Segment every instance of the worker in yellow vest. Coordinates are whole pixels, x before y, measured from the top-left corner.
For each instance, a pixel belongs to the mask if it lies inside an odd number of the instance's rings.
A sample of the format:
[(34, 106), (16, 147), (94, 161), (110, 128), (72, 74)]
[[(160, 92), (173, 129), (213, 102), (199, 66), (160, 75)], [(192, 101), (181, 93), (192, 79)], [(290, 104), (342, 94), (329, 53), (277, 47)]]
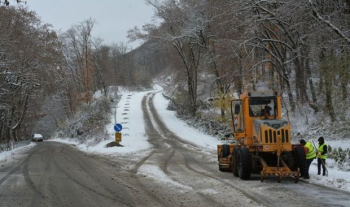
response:
[(309, 173), (309, 169), (312, 162), (316, 157), (316, 151), (313, 146), (311, 142), (306, 142), (303, 138), (302, 140), (301, 138), (300, 143), (304, 148), (306, 156), (306, 168), (304, 176), (304, 179), (308, 179), (310, 178)]
[(326, 164), (327, 153), (328, 151), (327, 146), (324, 141), (324, 138), (322, 137), (321, 136), (318, 140), (319, 144), (317, 153), (318, 163), (318, 175), (322, 174), (321, 173), (321, 164), (322, 166), (323, 172), (323, 176), (327, 175), (326, 174), (326, 168), (325, 164)]

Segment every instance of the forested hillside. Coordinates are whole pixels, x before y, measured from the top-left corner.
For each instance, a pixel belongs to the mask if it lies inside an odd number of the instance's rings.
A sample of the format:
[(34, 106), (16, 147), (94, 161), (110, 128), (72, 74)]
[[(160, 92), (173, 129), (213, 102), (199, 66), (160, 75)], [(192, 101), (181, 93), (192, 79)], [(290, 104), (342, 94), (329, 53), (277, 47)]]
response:
[[(54, 31), (50, 25), (43, 22), (35, 13), (22, 6), (12, 6), (16, 3), (0, 5), (0, 139), (4, 142), (23, 139), (36, 131), (40, 131), (47, 136), (51, 136), (56, 130), (69, 127), (68, 120), (74, 117), (93, 102), (93, 94), (100, 90), (106, 98), (109, 86), (122, 86), (140, 90), (151, 87), (153, 80), (165, 87), (167, 96), (172, 100), (173, 108), (181, 114), (227, 124), (228, 102), (231, 98), (246, 90), (277, 90), (283, 95), (283, 109), (286, 118), (319, 131), (317, 127), (330, 128), (336, 133), (346, 136), (350, 119), (349, 100), (350, 62), (349, 58), (350, 34), (350, 1), (346, 0), (169, 0), (146, 0), (154, 10), (155, 22), (151, 22), (142, 28), (130, 26), (129, 36), (130, 40), (145, 40), (144, 45), (132, 50), (127, 43), (105, 44), (103, 40), (90, 35), (96, 22), (90, 18), (76, 23), (67, 31)], [(216, 107), (216, 115), (203, 115), (204, 112)]]
[(131, 50), (126, 43), (121, 42), (117, 44), (105, 44), (102, 39), (92, 37), (91, 33), (96, 22), (90, 18), (79, 23), (73, 24), (69, 30), (61, 32), (54, 31), (50, 25), (42, 22), (35, 12), (29, 10), (21, 5), (12, 6), (14, 2), (10, 2), (0, 6), (0, 129), (0, 139), (4, 142), (11, 140), (17, 141), (22, 139), (29, 138), (32, 133), (39, 132), (48, 138), (57, 130), (68, 128), (69, 120), (78, 115), (80, 111), (87, 108), (92, 102), (92, 95), (100, 89), (106, 97), (108, 86), (123, 86), (138, 89), (151, 87), (153, 77), (164, 67), (165, 59), (157, 57), (162, 55), (160, 50), (156, 50), (154, 44), (150, 43), (145, 44), (137, 50)]
[(221, 106), (221, 115), (224, 119), (227, 106), (226, 102), (234, 92), (240, 93), (246, 90), (277, 90), (283, 95), (284, 109), (287, 118), (299, 117), (294, 121), (308, 124), (310, 117), (316, 114), (313, 124), (324, 124), (328, 127), (337, 122), (338, 129), (345, 130), (342, 125), (348, 125), (349, 115), (348, 107), (349, 99), (348, 95), (350, 71), (349, 49), (350, 39), (349, 29), (350, 11), (349, 1), (339, 0), (266, 0), (236, 0), (228, 1), (214, 0), (206, 1), (184, 0), (180, 1), (174, 0), (156, 1), (148, 0), (149, 4), (155, 9), (155, 16), (160, 20), (159, 24), (146, 24), (142, 29), (134, 28), (129, 34), (131, 38), (157, 41), (168, 48), (173, 53), (169, 57), (172, 70), (174, 75), (173, 79), (177, 89), (173, 93), (174, 102), (183, 109), (188, 111), (194, 116), (201, 105), (199, 95), (204, 82), (211, 98), (218, 101), (217, 105)]

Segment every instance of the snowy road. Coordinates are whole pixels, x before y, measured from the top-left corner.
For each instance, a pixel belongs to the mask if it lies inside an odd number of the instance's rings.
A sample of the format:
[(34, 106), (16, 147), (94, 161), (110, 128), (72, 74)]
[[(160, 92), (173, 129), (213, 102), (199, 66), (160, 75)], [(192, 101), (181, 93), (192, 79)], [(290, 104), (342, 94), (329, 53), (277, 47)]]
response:
[[(132, 184), (127, 184), (121, 177), (117, 176), (115, 169), (112, 165), (108, 165), (105, 161), (91, 157), (87, 157), (84, 153), (69, 145), (52, 142), (40, 143), (30, 151), (26, 158), (15, 165), (5, 167), (1, 169), (0, 192), (0, 206), (84, 206), (112, 206), (118, 204), (118, 206), (132, 206), (136, 193), (133, 189)], [(130, 191), (123, 190), (129, 185)]]
[[(136, 132), (141, 134), (148, 143), (146, 148), (127, 153), (112, 153), (101, 155), (97, 153), (83, 153), (74, 146), (52, 142), (40, 143), (35, 147), (18, 158), (15, 163), (3, 165), (0, 169), (0, 206), (167, 206), (283, 206), (287, 207), (298, 206), (350, 206), (349, 201), (350, 193), (301, 181), (295, 185), (294, 179), (284, 179), (281, 183), (277, 183), (276, 178), (268, 178), (261, 184), (259, 175), (253, 175), (251, 180), (243, 181), (235, 177), (230, 173), (223, 173), (218, 170), (215, 147), (204, 136), (202, 144), (198, 142), (198, 136), (195, 143), (190, 142), (189, 133), (185, 128), (173, 126), (177, 123), (169, 119), (164, 119), (164, 113), (155, 102), (156, 97), (162, 94), (158, 92), (143, 93), (139, 98), (128, 96), (123, 113), (127, 114), (122, 119), (129, 130), (129, 136), (124, 137), (125, 148), (112, 150), (126, 150), (127, 146), (137, 145), (139, 137), (132, 135)], [(143, 133), (131, 122), (135, 121), (145, 129)], [(140, 107), (139, 111), (132, 107)]]
[[(313, 185), (305, 182), (295, 184), (293, 179), (286, 179), (281, 183), (277, 183), (275, 178), (268, 179), (263, 183), (260, 182), (260, 176), (256, 175), (249, 181), (243, 181), (235, 177), (230, 173), (223, 173), (218, 171), (217, 162), (211, 158), (216, 157), (216, 151), (203, 151), (203, 149), (186, 141), (182, 138), (170, 131), (165, 122), (161, 119), (154, 106), (153, 101), (155, 93), (150, 93), (144, 98), (142, 103), (146, 128), (146, 132), (151, 142), (155, 149), (148, 157), (138, 164), (135, 170), (143, 172), (143, 166), (146, 173), (148, 168), (159, 168), (170, 182), (178, 183), (178, 186), (183, 186), (183, 189), (177, 197), (181, 200), (192, 198), (195, 200), (185, 204), (188, 206), (254, 206), (260, 205), (267, 206), (349, 206), (349, 199), (350, 193), (329, 188), (322, 186)], [(198, 199), (197, 203), (193, 202)]]

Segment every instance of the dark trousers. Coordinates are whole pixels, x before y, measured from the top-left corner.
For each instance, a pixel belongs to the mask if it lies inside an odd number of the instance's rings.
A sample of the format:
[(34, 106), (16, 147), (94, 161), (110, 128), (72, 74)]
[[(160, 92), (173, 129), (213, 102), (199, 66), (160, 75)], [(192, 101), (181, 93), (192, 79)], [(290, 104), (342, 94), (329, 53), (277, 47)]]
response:
[(306, 164), (306, 170), (304, 178), (305, 177), (309, 177), (309, 169), (311, 164), (314, 159), (314, 158), (310, 159), (307, 159), (306, 162), (307, 166)]
[[(321, 167), (322, 165), (323, 173), (323, 177), (325, 175), (326, 169), (325, 165), (326, 163), (326, 159), (324, 159), (318, 158), (317, 162), (318, 160), (318, 173), (320, 176), (321, 172)], [(323, 160), (323, 165), (322, 163)]]

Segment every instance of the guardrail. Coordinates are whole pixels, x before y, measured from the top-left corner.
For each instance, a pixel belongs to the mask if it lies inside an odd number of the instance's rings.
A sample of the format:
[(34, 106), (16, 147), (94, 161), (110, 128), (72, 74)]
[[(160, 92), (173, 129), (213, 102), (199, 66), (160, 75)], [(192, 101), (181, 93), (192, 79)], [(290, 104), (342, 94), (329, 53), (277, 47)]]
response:
[(22, 141), (14, 142), (4, 143), (0, 143), (0, 154), (1, 152), (10, 151), (14, 149), (28, 145), (31, 143), (31, 140), (26, 140)]

